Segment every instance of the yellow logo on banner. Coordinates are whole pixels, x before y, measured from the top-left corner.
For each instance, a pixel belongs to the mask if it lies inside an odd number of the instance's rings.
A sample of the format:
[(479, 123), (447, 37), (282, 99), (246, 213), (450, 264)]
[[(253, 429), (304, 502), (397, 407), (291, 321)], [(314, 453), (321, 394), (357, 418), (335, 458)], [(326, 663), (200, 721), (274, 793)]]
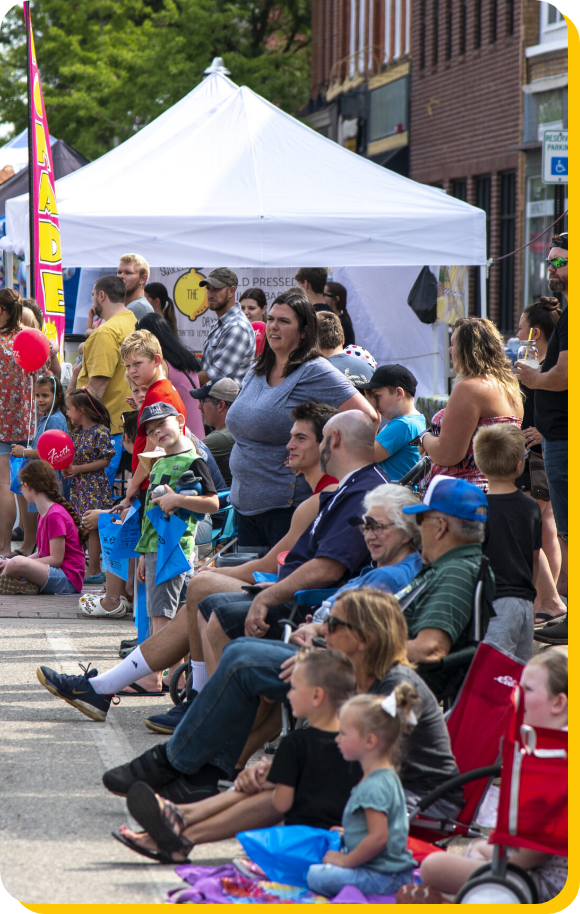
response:
[(58, 228), (52, 223), (45, 220), (39, 220), (39, 258), (41, 262), (55, 264), (61, 262), (61, 254), (60, 233)]
[(190, 321), (194, 321), (208, 309), (208, 305), (205, 287), (200, 287), (200, 282), (204, 280), (205, 276), (194, 269), (191, 269), (177, 280), (174, 289), (174, 301), (176, 306), (182, 314), (188, 316)]
[[(41, 275), (44, 294), (45, 306), (46, 313), (57, 314), (65, 314), (64, 295), (62, 272), (53, 272), (42, 270)], [(50, 338), (47, 329), (44, 330)]]

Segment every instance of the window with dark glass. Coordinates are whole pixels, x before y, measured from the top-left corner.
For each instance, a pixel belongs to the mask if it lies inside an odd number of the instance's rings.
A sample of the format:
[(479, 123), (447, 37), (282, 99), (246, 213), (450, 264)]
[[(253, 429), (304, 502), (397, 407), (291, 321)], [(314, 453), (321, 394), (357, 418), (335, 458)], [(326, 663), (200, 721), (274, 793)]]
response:
[[(516, 228), (516, 174), (514, 170), (500, 174), (500, 211), (499, 218), (500, 256), (510, 254), (515, 250)], [(513, 329), (514, 290), (515, 266), (514, 257), (507, 257), (499, 262), (499, 284), (500, 288), (499, 317), (499, 327), (501, 331), (511, 333)]]
[(497, 40), (497, 29), (498, 7), (497, 0), (490, 0), (489, 19), (489, 43), (495, 43)]
[(467, 0), (460, 0), (460, 29), (459, 52), (462, 56), (466, 53), (467, 45)]
[(439, 56), (439, 0), (432, 0), (433, 4), (432, 11), (432, 61), (433, 65), (437, 65)]
[(474, 5), (474, 47), (477, 49), (481, 47), (482, 27), (482, 0), (475, 0)]
[(514, 0), (505, 0), (506, 6), (506, 34), (510, 36), (514, 34)]
[(368, 138), (369, 142), (397, 133), (402, 133), (408, 129), (408, 76), (399, 79), (373, 90), (369, 93), (370, 101), (369, 133)]
[(419, 25), (420, 31), (420, 38), (419, 57), (420, 69), (424, 69), (426, 65), (426, 0), (421, 0), (420, 9), (420, 21)]
[(452, 196), (467, 203), (467, 180), (465, 179), (452, 180), (452, 186), (451, 190)]
[[(489, 259), (490, 253), (490, 230), (491, 208), (491, 176), (489, 175), (475, 177), (475, 205), (486, 213), (486, 258)], [(482, 311), (481, 304), (481, 293), (479, 280), (475, 284), (475, 312), (477, 316), (481, 316)], [(489, 283), (487, 289), (487, 312), (489, 303)]]
[(453, 26), (453, 0), (447, 0), (446, 13), (446, 59), (450, 60), (452, 56)]

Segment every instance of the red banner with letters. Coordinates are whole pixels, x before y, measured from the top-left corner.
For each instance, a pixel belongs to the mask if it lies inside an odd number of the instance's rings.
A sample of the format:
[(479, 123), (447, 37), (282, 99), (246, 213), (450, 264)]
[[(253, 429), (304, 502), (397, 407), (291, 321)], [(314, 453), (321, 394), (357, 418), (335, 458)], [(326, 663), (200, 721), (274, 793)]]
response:
[(33, 294), (45, 316), (45, 334), (57, 344), (62, 358), (65, 324), (65, 313), (59, 224), (56, 200), (54, 174), (48, 125), (34, 43), (29, 2), (24, 2), (24, 19), (27, 30), (29, 103), (29, 138), (31, 189), (30, 201), (31, 235), (30, 266), (34, 279)]

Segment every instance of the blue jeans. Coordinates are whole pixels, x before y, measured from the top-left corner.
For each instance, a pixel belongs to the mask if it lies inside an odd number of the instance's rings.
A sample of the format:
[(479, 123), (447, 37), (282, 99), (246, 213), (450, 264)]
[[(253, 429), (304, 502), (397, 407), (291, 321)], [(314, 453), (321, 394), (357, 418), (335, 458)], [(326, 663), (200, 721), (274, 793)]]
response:
[(564, 539), (568, 539), (568, 440), (549, 441), (544, 438), (543, 447), (545, 469), (557, 531)]
[(394, 895), (401, 886), (413, 882), (413, 868), (396, 873), (382, 873), (367, 867), (347, 868), (329, 864), (314, 864), (308, 869), (307, 880), (309, 890), (326, 897), (335, 897), (346, 885), (355, 886), (365, 895)]
[(173, 734), (165, 745), (168, 760), (173, 767), (185, 774), (196, 774), (205, 763), (215, 765), (231, 776), (251, 730), (262, 695), (277, 702), (284, 701), (290, 686), (279, 679), (280, 665), (298, 649), (294, 646), (276, 642), (267, 642), (253, 638), (241, 638), (226, 645), (217, 669), (191, 705)]
[(111, 435), (111, 441), (115, 448), (115, 454), (105, 471), (112, 492), (117, 471), (120, 464), (123, 449), (122, 438), (122, 433), (114, 435)]

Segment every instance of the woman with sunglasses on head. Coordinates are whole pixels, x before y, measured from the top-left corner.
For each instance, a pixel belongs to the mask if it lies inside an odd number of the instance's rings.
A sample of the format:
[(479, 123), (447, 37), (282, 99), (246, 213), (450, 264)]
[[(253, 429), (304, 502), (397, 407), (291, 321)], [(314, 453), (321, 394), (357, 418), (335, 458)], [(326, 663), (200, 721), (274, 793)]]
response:
[(315, 311), (306, 293), (299, 288), (291, 288), (275, 299), (268, 313), (264, 347), (253, 368), (247, 375), (239, 395), (229, 409), (227, 424), (235, 442), (230, 459), (232, 482), (230, 500), (238, 516), (238, 539), (241, 546), (271, 547), (288, 532), (294, 509), (310, 495), (309, 487), (303, 478), (295, 476), (286, 464), (287, 452), (286, 447), (292, 426), (291, 412), (300, 403), (312, 401), (335, 407), (339, 412), (357, 408), (375, 420), (376, 412), (343, 375), (322, 356), (317, 346), (318, 332)]
[[(357, 694), (390, 695), (400, 683), (410, 683), (418, 692), (417, 723), (404, 742), (400, 775), (407, 807), (412, 809), (420, 798), (458, 774), (442, 712), (433, 694), (407, 660), (407, 629), (405, 619), (394, 596), (373, 589), (344, 592), (336, 601), (321, 629), (327, 648), (342, 652), (353, 662)], [(300, 647), (307, 641), (303, 633), (310, 626), (303, 626), (292, 635), (290, 644), (244, 639), (245, 659), (241, 679), (231, 671), (224, 681), (210, 680), (187, 713), (196, 718), (197, 750), (203, 758), (214, 758), (214, 749), (223, 765), (230, 759), (235, 764), (238, 752), (247, 760), (248, 750), (242, 751), (245, 735), (254, 718), (260, 694), (276, 701), (285, 700)], [(184, 847), (234, 837), (237, 832), (272, 825), (271, 793), (266, 782), (271, 762), (263, 760), (240, 772), (235, 782), (235, 789), (250, 796), (242, 802), (235, 802), (227, 792), (189, 804), (174, 804), (158, 797), (157, 838), (168, 847), (172, 844), (168, 830), (187, 839)], [(124, 828), (123, 833), (132, 849), (149, 857), (160, 852), (166, 863), (169, 855), (156, 843), (153, 835)], [(437, 802), (426, 811), (427, 815), (456, 817), (463, 803), (460, 789)], [(230, 738), (224, 743), (224, 727), (228, 728)], [(173, 859), (185, 859), (182, 850)], [(166, 788), (158, 787), (166, 795)]]
[[(74, 446), (74, 463), (63, 470), (63, 477), (71, 479), (70, 502), (80, 517), (90, 510), (112, 508), (111, 490), (105, 471), (116, 451), (110, 437), (110, 414), (101, 399), (88, 388), (83, 387), (67, 392), (66, 406), (69, 419), (73, 427), (71, 435)], [(85, 583), (97, 584), (105, 582), (106, 577), (100, 566), (100, 542), (98, 529), (91, 529), (88, 543), (89, 567)]]

